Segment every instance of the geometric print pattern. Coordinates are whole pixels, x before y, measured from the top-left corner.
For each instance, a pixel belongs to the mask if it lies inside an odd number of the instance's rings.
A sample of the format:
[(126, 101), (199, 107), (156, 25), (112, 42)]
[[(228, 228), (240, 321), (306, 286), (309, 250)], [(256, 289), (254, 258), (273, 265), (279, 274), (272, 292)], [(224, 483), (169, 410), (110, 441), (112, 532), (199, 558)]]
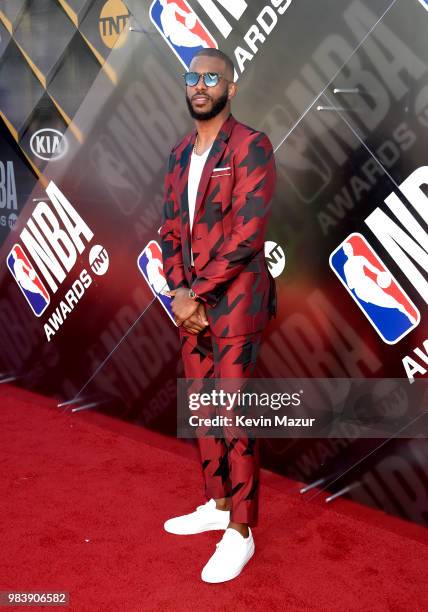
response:
[[(268, 269), (264, 254), (264, 243), (276, 181), (276, 168), (272, 144), (266, 135), (239, 122), (230, 113), (220, 129), (207, 157), (201, 176), (196, 199), (192, 232), (190, 230), (187, 193), (190, 159), (197, 133), (195, 129), (174, 146), (170, 154), (164, 186), (164, 200), (160, 233), (163, 259), (163, 268), (170, 288), (191, 287), (204, 303), (211, 331), (217, 337), (237, 336), (262, 330), (270, 318), (276, 314), (276, 291), (275, 282)], [(196, 276), (193, 280), (190, 256), (190, 245), (192, 249)]]
[[(231, 511), (230, 520), (239, 523), (246, 523), (253, 527), (258, 524), (260, 459), (258, 438), (253, 438), (243, 435), (236, 437), (225, 428), (222, 437), (206, 436), (201, 435), (197, 437), (204, 482), (206, 499), (229, 497), (231, 502)], [(179, 330), (183, 363), (186, 379), (215, 378), (239, 378), (239, 388), (242, 392), (245, 379), (250, 377), (254, 369), (262, 340), (262, 331), (239, 336), (225, 338), (213, 336), (208, 326), (198, 334), (191, 334), (180, 325)], [(191, 380), (192, 392), (201, 391), (197, 386), (204, 383)]]

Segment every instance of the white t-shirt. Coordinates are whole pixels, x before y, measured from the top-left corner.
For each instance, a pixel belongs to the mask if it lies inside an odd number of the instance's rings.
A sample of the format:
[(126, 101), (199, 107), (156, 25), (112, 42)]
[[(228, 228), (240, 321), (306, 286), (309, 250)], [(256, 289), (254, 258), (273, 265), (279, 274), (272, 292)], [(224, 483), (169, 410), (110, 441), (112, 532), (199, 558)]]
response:
[[(212, 145), (201, 155), (196, 154), (192, 150), (188, 178), (188, 202), (189, 214), (190, 234), (192, 229), (197, 193), (200, 180), (204, 165)], [(191, 248), (191, 263), (193, 266), (193, 253)]]

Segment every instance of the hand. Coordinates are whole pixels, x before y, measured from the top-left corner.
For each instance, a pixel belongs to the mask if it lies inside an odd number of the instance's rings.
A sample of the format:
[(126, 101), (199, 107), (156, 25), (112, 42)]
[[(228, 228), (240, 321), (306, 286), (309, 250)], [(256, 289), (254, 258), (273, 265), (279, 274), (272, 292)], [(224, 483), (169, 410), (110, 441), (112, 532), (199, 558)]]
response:
[(171, 308), (178, 326), (179, 326), (195, 312), (199, 306), (199, 302), (188, 297), (189, 289), (183, 287), (167, 292), (167, 296), (173, 297)]
[(183, 322), (183, 326), (186, 330), (193, 334), (197, 334), (210, 324), (207, 319), (204, 305), (205, 304), (199, 303), (196, 311), (187, 319)]

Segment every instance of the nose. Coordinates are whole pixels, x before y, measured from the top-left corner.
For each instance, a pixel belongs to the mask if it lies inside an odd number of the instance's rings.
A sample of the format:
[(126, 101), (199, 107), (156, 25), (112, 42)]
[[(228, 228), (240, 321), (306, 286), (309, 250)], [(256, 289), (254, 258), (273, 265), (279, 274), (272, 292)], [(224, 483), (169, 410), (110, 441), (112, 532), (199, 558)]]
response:
[(195, 86), (195, 87), (197, 91), (203, 90), (207, 89), (206, 88), (204, 80), (203, 75), (200, 75), (198, 81)]

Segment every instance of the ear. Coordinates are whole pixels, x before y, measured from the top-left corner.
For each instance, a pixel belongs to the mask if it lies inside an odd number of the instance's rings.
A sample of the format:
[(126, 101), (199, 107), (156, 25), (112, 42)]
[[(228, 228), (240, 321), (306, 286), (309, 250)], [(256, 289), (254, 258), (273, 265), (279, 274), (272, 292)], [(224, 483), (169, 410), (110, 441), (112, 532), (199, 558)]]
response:
[(233, 82), (228, 84), (228, 99), (234, 98), (237, 92), (237, 87), (236, 83)]

